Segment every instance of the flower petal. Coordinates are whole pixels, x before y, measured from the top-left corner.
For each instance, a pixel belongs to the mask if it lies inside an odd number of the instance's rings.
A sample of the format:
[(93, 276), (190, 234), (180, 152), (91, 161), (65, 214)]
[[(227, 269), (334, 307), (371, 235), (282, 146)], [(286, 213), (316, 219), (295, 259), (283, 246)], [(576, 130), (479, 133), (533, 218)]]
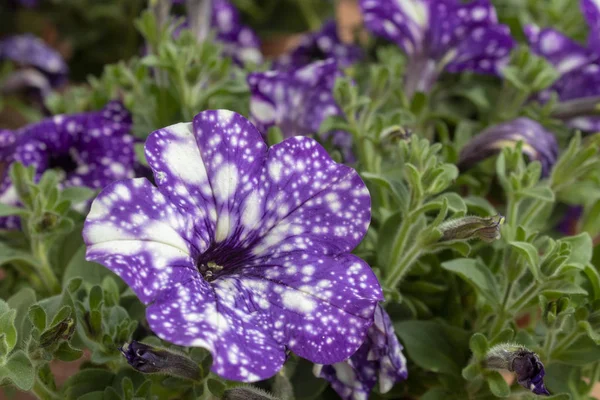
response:
[(598, 58), (598, 56), (558, 31), (549, 28), (541, 29), (533, 25), (527, 25), (524, 30), (527, 39), (533, 51), (537, 54), (545, 58), (556, 67), (561, 74), (565, 74), (581, 67)]
[(293, 252), (278, 257), (256, 261), (257, 266), (242, 268), (238, 274), (227, 276), (225, 280), (235, 279), (252, 294), (253, 302), (273, 325), (272, 329), (278, 342), (285, 343), (298, 355), (318, 363), (335, 363), (347, 358), (354, 353), (362, 343), (367, 329), (372, 323), (372, 317), (376, 302), (382, 299), (382, 293), (376, 277), (368, 265), (358, 257), (349, 254), (337, 256), (313, 255), (297, 252)]
[(253, 249), (253, 254), (260, 257), (299, 250), (306, 253), (335, 254), (350, 251), (360, 243), (370, 223), (370, 198), (368, 190), (357, 173), (351, 168), (333, 162), (327, 152), (313, 139), (297, 136), (274, 146), (270, 149), (261, 177), (264, 189), (260, 210), (257, 214), (260, 222), (257, 229), (259, 238)]
[(84, 226), (83, 235), (87, 248), (86, 259), (100, 263), (106, 266), (122, 278), (134, 291), (141, 301), (148, 303), (155, 299), (161, 292), (177, 283), (190, 278), (195, 271), (194, 259), (198, 252), (193, 236), (190, 221), (183, 217), (153, 185), (144, 178), (112, 183), (103, 190), (93, 202)]

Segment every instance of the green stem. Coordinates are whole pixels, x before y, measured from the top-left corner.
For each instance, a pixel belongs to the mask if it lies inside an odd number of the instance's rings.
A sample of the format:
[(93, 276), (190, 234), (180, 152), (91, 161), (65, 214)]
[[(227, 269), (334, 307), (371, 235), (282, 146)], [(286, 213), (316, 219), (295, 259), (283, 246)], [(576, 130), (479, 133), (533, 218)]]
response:
[(38, 259), (39, 262), (37, 271), (44, 285), (50, 294), (57, 294), (61, 292), (61, 285), (51, 267), (48, 257), (48, 250), (43, 241), (32, 239), (32, 248), (34, 256)]
[(386, 278), (384, 282), (384, 287), (389, 288), (394, 288), (398, 285), (414, 263), (418, 259), (422, 253), (423, 249), (418, 245), (420, 244), (415, 244), (408, 252), (405, 257), (402, 257), (401, 261), (393, 263), (394, 267), (392, 269), (390, 274)]
[(528, 225), (539, 213), (547, 202), (537, 201), (534, 205), (530, 206), (527, 212), (523, 217), (521, 220), (521, 225), (524, 226), (528, 226)]
[(40, 400), (59, 400), (62, 398), (58, 394), (50, 389), (45, 385), (40, 382), (39, 378), (36, 378), (34, 385), (32, 389), (33, 394)]
[(583, 334), (581, 331), (575, 330), (569, 334), (562, 339), (558, 343), (551, 352), (552, 358), (557, 359), (556, 355), (558, 355), (569, 346), (580, 336)]
[(509, 195), (509, 202), (508, 200), (509, 205), (507, 214), (506, 219), (507, 217), (507, 223), (509, 230), (509, 234), (507, 239), (508, 241), (513, 240), (516, 234), (517, 223), (519, 211), (519, 206), (521, 201), (513, 195)]
[(537, 294), (540, 288), (537, 286), (536, 282), (531, 283), (523, 292), (520, 297), (519, 297), (513, 302), (509, 308), (515, 314), (519, 312), (524, 306), (526, 304)]

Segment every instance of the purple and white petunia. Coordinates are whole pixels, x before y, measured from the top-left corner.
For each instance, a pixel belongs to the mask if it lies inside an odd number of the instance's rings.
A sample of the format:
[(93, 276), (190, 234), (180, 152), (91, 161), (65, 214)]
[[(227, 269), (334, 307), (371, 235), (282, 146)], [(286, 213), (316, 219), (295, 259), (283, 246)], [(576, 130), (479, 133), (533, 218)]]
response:
[[(0, 202), (15, 205), (19, 201), (8, 174), (10, 163), (19, 162), (26, 166), (34, 165), (38, 178), (47, 169), (59, 169), (66, 175), (61, 183), (62, 187), (77, 186), (85, 186), (99, 189), (116, 180), (133, 177), (135, 160), (134, 139), (129, 133), (132, 123), (131, 116), (120, 102), (111, 101), (101, 111), (69, 115), (58, 115), (24, 127), (16, 131), (0, 131), (0, 164), (4, 165), (0, 182)], [(0, 224), (12, 228), (14, 223)]]
[[(342, 76), (334, 59), (318, 61), (301, 68), (288, 71), (273, 71), (250, 73), (247, 78), (251, 93), (250, 109), (252, 121), (264, 136), (271, 126), (278, 126), (286, 138), (297, 136), (312, 135), (319, 131), (320, 124), (328, 117), (341, 114), (341, 110), (336, 103), (333, 94), (336, 77)], [(336, 131), (327, 134), (324, 140), (330, 139), (335, 146), (340, 149), (346, 161), (352, 161), (352, 138), (348, 132)]]
[(514, 146), (518, 141), (522, 141), (522, 151), (531, 161), (538, 160), (542, 166), (542, 175), (547, 176), (556, 162), (558, 155), (558, 145), (554, 135), (537, 122), (523, 117), (514, 120), (489, 127), (471, 139), (460, 151), (458, 167), (463, 170), (469, 169), (479, 162), (499, 152), (506, 146)]
[(297, 47), (290, 52), (279, 57), (274, 64), (274, 69), (280, 70), (297, 68), (302, 67), (316, 61), (332, 58), (337, 62), (338, 66), (345, 68), (355, 63), (363, 57), (363, 53), (361, 47), (357, 45), (344, 43), (339, 37), (337, 29), (337, 25), (335, 21), (330, 21), (325, 23), (319, 31), (304, 35)]
[(268, 149), (259, 130), (241, 115), (225, 110), (199, 112), (192, 123), (181, 123), (152, 132), (145, 145), (146, 157), (153, 171), (157, 187), (144, 179), (125, 180), (111, 184), (94, 201), (83, 230), (88, 260), (103, 264), (123, 278), (143, 303), (147, 304), (146, 317), (151, 328), (160, 338), (179, 345), (204, 347), (213, 354), (212, 371), (227, 379), (250, 382), (271, 377), (283, 366), (288, 349), (313, 362), (330, 365), (348, 358), (360, 347), (372, 322), (377, 302), (383, 299), (381, 288), (369, 265), (349, 252), (362, 240), (370, 221), (370, 198), (367, 188), (353, 169), (334, 162), (318, 143), (308, 137), (294, 137)]
[[(579, 44), (558, 31), (550, 28), (541, 28), (531, 25), (525, 27), (524, 32), (531, 47), (535, 53), (547, 59), (557, 70), (560, 74), (559, 79), (549, 88), (536, 95), (537, 99), (543, 102), (547, 101), (552, 92), (556, 93), (560, 102), (582, 99), (600, 96), (600, 3), (594, 0), (581, 0), (580, 4), (584, 15), (590, 28), (590, 33), (587, 46)], [(596, 115), (586, 115), (584, 111), (581, 115), (571, 116), (560, 116), (569, 126), (588, 132), (600, 130), (600, 118)]]
[(8, 37), (4, 39), (0, 40), (0, 60), (11, 61), (22, 66), (35, 68), (44, 74), (48, 79), (52, 86), (57, 86), (65, 81), (69, 70), (68, 67), (62, 57), (58, 52), (47, 45), (39, 38), (31, 34), (23, 34)]
[(365, 25), (372, 33), (395, 43), (406, 53), (408, 60), (406, 75), (406, 91), (409, 96), (418, 91), (428, 92), (443, 71), (450, 72), (474, 71), (478, 73), (499, 75), (501, 70), (508, 61), (510, 52), (514, 44), (507, 26), (499, 24), (494, 7), (489, 0), (476, 0), (465, 4), (457, 0), (360, 0), (359, 4), (363, 15)]
[(331, 384), (333, 388), (343, 400), (366, 400), (379, 378), (379, 385), (380, 393), (386, 393), (398, 382), (406, 379), (408, 375), (406, 360), (402, 352), (403, 347), (399, 342), (388, 314), (379, 304), (374, 315), (374, 322), (367, 334), (367, 338), (361, 347), (347, 360), (331, 365), (315, 365), (314, 371), (315, 375), (327, 379)]

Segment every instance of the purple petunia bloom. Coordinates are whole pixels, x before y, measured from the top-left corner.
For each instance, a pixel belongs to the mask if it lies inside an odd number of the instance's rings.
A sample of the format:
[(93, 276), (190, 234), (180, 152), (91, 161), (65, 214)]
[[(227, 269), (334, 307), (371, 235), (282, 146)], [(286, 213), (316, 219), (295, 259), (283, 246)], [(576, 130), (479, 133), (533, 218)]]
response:
[(317, 376), (327, 379), (342, 399), (347, 400), (366, 400), (379, 378), (380, 393), (386, 393), (398, 382), (406, 379), (408, 375), (405, 356), (401, 353), (403, 348), (395, 334), (391, 320), (383, 308), (379, 305), (376, 310), (373, 324), (369, 329), (365, 342), (349, 359), (332, 365), (315, 365), (314, 371)]
[[(547, 100), (552, 92), (556, 92), (558, 99), (562, 102), (596, 96), (600, 96), (600, 28), (599, 24), (600, 16), (600, 4), (593, 0), (581, 0), (582, 11), (591, 29), (587, 47), (583, 46), (556, 30), (549, 28), (542, 29), (532, 25), (526, 26), (524, 31), (530, 45), (535, 53), (547, 59), (557, 70), (560, 74), (559, 79), (549, 88), (538, 94), (537, 98), (543, 102)], [(588, 116), (584, 115), (566, 118), (566, 123), (571, 127), (585, 131), (600, 131), (600, 117), (592, 115)]]
[[(247, 78), (251, 93), (250, 111), (253, 122), (264, 135), (271, 126), (278, 126), (286, 138), (295, 136), (310, 135), (318, 132), (320, 125), (327, 117), (342, 114), (333, 96), (333, 90), (336, 78), (341, 76), (335, 61), (331, 60), (319, 61), (298, 69), (287, 71), (272, 71), (253, 73), (249, 74)], [(342, 131), (335, 131), (322, 138), (326, 140), (331, 138), (333, 144), (340, 149), (346, 161), (352, 160), (352, 139), (349, 133)]]
[(108, 186), (94, 201), (83, 230), (88, 260), (102, 263), (121, 277), (147, 306), (146, 315), (150, 327), (160, 338), (179, 345), (204, 347), (212, 353), (212, 371), (227, 379), (250, 382), (271, 377), (283, 366), (288, 349), (313, 362), (330, 364), (345, 360), (360, 347), (372, 322), (377, 302), (382, 300), (382, 290), (373, 272), (363, 260), (349, 253), (362, 239), (370, 222), (370, 198), (367, 188), (354, 169), (334, 162), (318, 143), (307, 137), (294, 137), (268, 149), (258, 130), (241, 115), (225, 110), (199, 112), (192, 123), (181, 123), (152, 132), (145, 145), (146, 157), (153, 171), (158, 188), (145, 179), (120, 181)]
[(505, 146), (513, 146), (519, 141), (523, 142), (522, 149), (530, 161), (537, 160), (541, 162), (543, 176), (547, 176), (558, 158), (558, 145), (554, 135), (537, 122), (523, 117), (511, 121), (489, 127), (471, 139), (461, 150), (459, 157), (458, 167), (463, 170), (470, 168), (482, 160), (500, 152)]
[(509, 54), (514, 44), (508, 27), (498, 23), (496, 12), (489, 0), (477, 0), (464, 4), (457, 0), (360, 0), (360, 5), (366, 27), (374, 34), (396, 43), (406, 54), (408, 58), (406, 74), (406, 92), (410, 96), (416, 91), (428, 92), (443, 71), (451, 72), (472, 71), (479, 73), (499, 75), (502, 68), (509, 61)]
[[(239, 11), (227, 0), (212, 0), (211, 5), (211, 28), (216, 32), (216, 38), (224, 48), (224, 53), (240, 64), (249, 63), (254, 63), (259, 64), (264, 60), (260, 48), (260, 41), (256, 33), (247, 26), (242, 24)], [(186, 29), (190, 27), (189, 21), (185, 21), (176, 27), (173, 34), (176, 38), (180, 33), (182, 29)], [(198, 10), (192, 9), (187, 12), (198, 12)], [(197, 17), (193, 15), (188, 15), (189, 19)]]
[[(107, 104), (103, 110), (93, 112), (69, 115), (58, 115), (24, 127), (14, 132), (5, 130), (0, 131), (0, 164), (4, 165), (0, 183), (0, 202), (15, 205), (18, 200), (8, 174), (8, 168), (12, 162), (20, 162), (26, 166), (33, 165), (39, 178), (45, 170), (55, 168), (64, 172), (65, 177), (61, 184), (65, 187), (74, 186), (86, 186), (92, 188), (101, 188), (116, 180), (133, 177), (135, 158), (133, 137), (128, 134), (132, 123), (130, 114), (120, 102), (114, 101)], [(13, 223), (1, 224), (7, 227), (14, 227)]]
[(299, 45), (289, 53), (282, 55), (274, 64), (274, 69), (280, 70), (287, 69), (293, 69), (305, 66), (315, 61), (333, 58), (340, 67), (347, 67), (355, 63), (363, 57), (362, 49), (357, 45), (343, 43), (338, 35), (337, 26), (335, 21), (329, 21), (323, 25), (319, 31), (304, 35)]

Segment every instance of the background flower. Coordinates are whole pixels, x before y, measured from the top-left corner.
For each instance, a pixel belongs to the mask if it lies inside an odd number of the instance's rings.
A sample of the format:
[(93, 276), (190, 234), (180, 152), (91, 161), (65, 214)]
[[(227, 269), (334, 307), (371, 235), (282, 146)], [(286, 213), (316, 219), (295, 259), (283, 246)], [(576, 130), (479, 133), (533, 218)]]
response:
[(141, 300), (148, 305), (146, 315), (151, 328), (160, 337), (178, 345), (206, 347), (213, 355), (212, 371), (226, 378), (243, 381), (256, 381), (272, 376), (282, 367), (288, 349), (311, 361), (329, 364), (348, 358), (363, 342), (378, 301), (382, 299), (381, 289), (374, 274), (365, 262), (349, 253), (363, 238), (370, 221), (370, 196), (355, 170), (333, 162), (323, 148), (311, 139), (303, 137), (292, 138), (268, 149), (256, 128), (240, 115), (226, 110), (200, 112), (192, 123), (182, 123), (153, 132), (146, 142), (146, 157), (154, 172), (157, 188), (144, 179), (116, 182), (105, 189), (94, 202), (83, 231), (87, 249), (87, 259), (102, 263), (123, 278)]
[(372, 33), (395, 43), (407, 54), (408, 60), (406, 75), (406, 91), (409, 96), (416, 91), (428, 92), (443, 71), (452, 72), (473, 71), (478, 73), (498, 75), (503, 66), (508, 62), (508, 56), (514, 44), (507, 26), (499, 24), (494, 7), (488, 0), (477, 0), (464, 4), (456, 0), (412, 0), (406, 1), (384, 0), (361, 0), (359, 2), (366, 26)]

